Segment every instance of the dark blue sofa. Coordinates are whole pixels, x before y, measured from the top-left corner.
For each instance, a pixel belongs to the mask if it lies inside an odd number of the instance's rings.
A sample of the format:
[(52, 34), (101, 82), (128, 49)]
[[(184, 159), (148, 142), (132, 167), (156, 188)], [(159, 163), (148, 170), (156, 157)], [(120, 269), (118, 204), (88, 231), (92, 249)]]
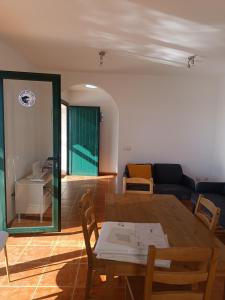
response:
[[(176, 196), (180, 200), (191, 200), (191, 196), (195, 189), (195, 184), (194, 180), (187, 176), (183, 174), (182, 168), (180, 164), (174, 164), (158, 163), (153, 165), (152, 166), (152, 170), (154, 185), (154, 193), (161, 194), (172, 194)], [(127, 184), (127, 190), (139, 190), (144, 191), (148, 189), (149, 187), (143, 184), (142, 185), (138, 184)], [(124, 174), (125, 177), (129, 177), (129, 172), (126, 166)]]
[(194, 208), (196, 204), (199, 196), (199, 194), (203, 194), (206, 198), (212, 201), (215, 205), (221, 209), (221, 212), (219, 221), (219, 225), (220, 225), (225, 228), (225, 182), (198, 182), (196, 186), (196, 193), (192, 195), (192, 200), (191, 198), (193, 205)]
[(190, 200), (192, 194), (195, 190), (195, 184), (194, 180), (187, 176), (183, 174), (182, 168), (180, 164), (172, 164), (158, 163), (153, 165), (153, 171), (154, 189), (154, 193), (159, 194), (172, 194), (176, 196), (179, 200)]

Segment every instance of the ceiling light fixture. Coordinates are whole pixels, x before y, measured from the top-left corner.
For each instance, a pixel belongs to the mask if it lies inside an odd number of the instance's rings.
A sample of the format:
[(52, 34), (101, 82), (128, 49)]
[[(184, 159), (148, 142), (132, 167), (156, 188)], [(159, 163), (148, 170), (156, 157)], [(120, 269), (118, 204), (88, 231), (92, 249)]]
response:
[(86, 84), (85, 87), (91, 89), (96, 89), (97, 87), (97, 86), (90, 84)]
[(188, 69), (189, 69), (195, 65), (195, 60), (197, 56), (195, 55), (191, 55), (193, 56), (189, 56), (187, 59), (187, 65)]
[(105, 55), (106, 55), (106, 51), (103, 50), (99, 51), (98, 55), (99, 53), (99, 57), (100, 61), (99, 59), (99, 65), (102, 66), (104, 62), (103, 60)]

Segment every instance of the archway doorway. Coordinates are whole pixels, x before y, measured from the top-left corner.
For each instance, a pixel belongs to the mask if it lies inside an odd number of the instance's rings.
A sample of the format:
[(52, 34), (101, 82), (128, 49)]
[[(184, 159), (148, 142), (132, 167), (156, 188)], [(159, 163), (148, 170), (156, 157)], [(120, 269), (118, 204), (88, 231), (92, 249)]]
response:
[[(99, 175), (113, 174), (117, 174), (118, 168), (118, 142), (119, 120), (119, 115), (117, 106), (111, 95), (101, 88), (97, 86), (93, 85), (89, 83), (81, 84), (74, 85), (69, 88), (66, 93), (66, 100), (69, 106), (78, 106), (95, 107), (99, 107), (101, 114), (100, 130), (99, 153)], [(64, 162), (64, 165), (62, 165), (62, 172), (68, 173), (68, 167), (65, 171), (65, 160), (68, 160), (68, 156), (64, 146), (66, 142), (67, 146), (69, 141), (65, 142), (65, 136), (63, 137), (64, 145), (62, 148), (62, 162)], [(67, 117), (66, 119), (65, 115), (62, 115), (63, 122), (66, 122)], [(61, 125), (65, 127), (65, 123)]]

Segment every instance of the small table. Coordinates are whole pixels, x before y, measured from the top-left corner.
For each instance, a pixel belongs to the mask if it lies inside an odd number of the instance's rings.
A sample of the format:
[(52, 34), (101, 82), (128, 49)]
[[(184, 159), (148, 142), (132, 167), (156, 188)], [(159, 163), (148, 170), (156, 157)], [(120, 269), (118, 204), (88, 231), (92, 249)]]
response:
[[(151, 195), (117, 194), (110, 194), (106, 196), (106, 221), (126, 222), (149, 223), (160, 223), (168, 237), (169, 245), (173, 247), (215, 247), (219, 248), (219, 258), (217, 272), (217, 277), (225, 277), (225, 246), (213, 233), (209, 231), (201, 221), (196, 217), (173, 195), (161, 195), (155, 194)], [(109, 273), (108, 288), (111, 289), (112, 285), (113, 275), (124, 276), (145, 276), (145, 266), (131, 263), (113, 261), (109, 261), (109, 265), (108, 269)], [(108, 296), (109, 296), (113, 293), (107, 292)]]
[(23, 178), (17, 181), (15, 187), (15, 196), (16, 214), (18, 214), (18, 220), (21, 221), (21, 214), (40, 214), (40, 222), (44, 221), (43, 220), (43, 215), (52, 202), (52, 192), (51, 194), (52, 186), (52, 174), (46, 174), (42, 179), (38, 180), (33, 180), (29, 177)]

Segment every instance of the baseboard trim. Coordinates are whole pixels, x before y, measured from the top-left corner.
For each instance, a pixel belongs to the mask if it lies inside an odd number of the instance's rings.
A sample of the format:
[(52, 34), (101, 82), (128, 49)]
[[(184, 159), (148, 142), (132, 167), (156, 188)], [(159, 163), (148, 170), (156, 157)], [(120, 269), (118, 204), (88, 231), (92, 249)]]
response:
[(113, 172), (99, 172), (99, 176), (106, 176), (108, 175), (111, 176), (109, 175), (113, 176), (117, 176), (117, 173)]

